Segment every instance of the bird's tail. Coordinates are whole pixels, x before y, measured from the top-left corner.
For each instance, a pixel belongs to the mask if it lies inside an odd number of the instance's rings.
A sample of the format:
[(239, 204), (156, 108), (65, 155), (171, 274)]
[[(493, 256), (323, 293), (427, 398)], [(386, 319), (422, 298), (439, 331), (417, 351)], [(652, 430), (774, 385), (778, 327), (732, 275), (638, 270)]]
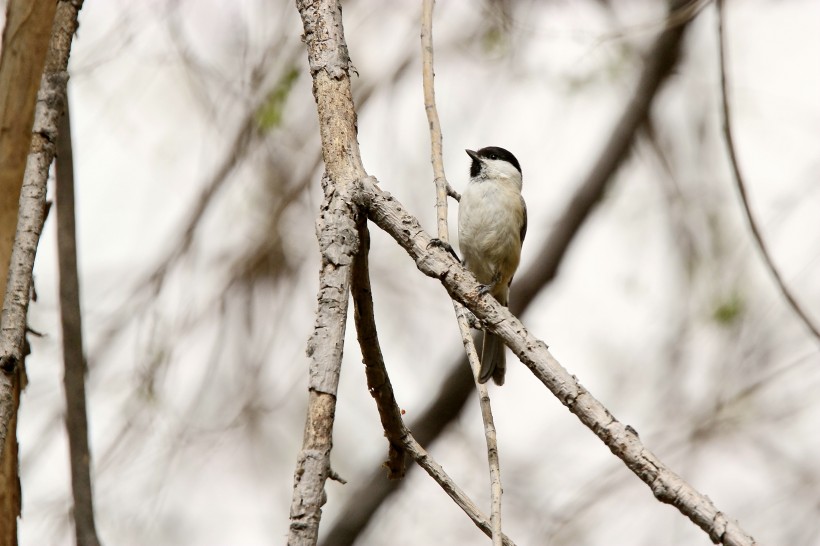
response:
[(488, 332), (481, 332), (478, 337), (483, 339), (481, 346), (481, 362), (478, 379), (479, 383), (486, 383), (491, 377), (496, 384), (500, 386), (504, 383), (506, 368), (506, 355), (505, 346), (503, 340), (498, 336)]

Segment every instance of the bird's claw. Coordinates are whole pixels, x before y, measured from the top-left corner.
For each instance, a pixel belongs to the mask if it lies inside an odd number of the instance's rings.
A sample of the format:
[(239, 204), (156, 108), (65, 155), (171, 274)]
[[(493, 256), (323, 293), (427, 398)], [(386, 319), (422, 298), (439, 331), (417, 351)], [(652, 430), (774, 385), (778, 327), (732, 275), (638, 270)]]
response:
[(454, 250), (450, 244), (438, 238), (434, 238), (430, 240), (427, 246), (428, 250), (432, 246), (444, 249), (456, 259), (460, 264), (461, 260)]
[(470, 310), (465, 308), (464, 313), (466, 319), (470, 327), (474, 329), (482, 329), (483, 327), (481, 323)]

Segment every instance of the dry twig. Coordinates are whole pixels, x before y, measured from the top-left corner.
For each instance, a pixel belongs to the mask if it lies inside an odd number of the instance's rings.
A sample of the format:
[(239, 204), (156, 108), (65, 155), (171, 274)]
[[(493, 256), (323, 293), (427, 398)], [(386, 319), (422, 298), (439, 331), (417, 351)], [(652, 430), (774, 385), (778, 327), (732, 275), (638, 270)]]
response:
[[(355, 318), (359, 342), (365, 364), (369, 389), (377, 404), (384, 429), (390, 445), (390, 458), (386, 464), (393, 477), (401, 477), (393, 473), (404, 470), (404, 454), (409, 454), (417, 464), (427, 472), (484, 533), (500, 545), (514, 546), (513, 542), (494, 528), (492, 519), (488, 519), (468, 496), (446, 473), (443, 469), (424, 449), (405, 426), (392, 389), (378, 339), (368, 273), (369, 236), (365, 218), (360, 218), (358, 224), (360, 245), (353, 267), (352, 292), (355, 308)], [(467, 339), (471, 339), (468, 328)], [(475, 348), (471, 349), (475, 357)], [(478, 368), (476, 361), (475, 372)]]
[[(423, 0), (421, 33), (424, 104), (431, 136), (431, 158), (436, 189), (436, 200), (438, 239), (445, 245), (449, 245), (448, 213), (447, 197), (453, 191), (447, 182), (443, 164), (442, 133), (435, 100), (433, 57), (434, 52), (432, 28), (434, 0)], [(462, 338), (478, 392), (482, 418), (484, 425), (491, 485), (491, 506), (492, 536), (494, 546), (501, 546), (501, 497), (502, 491), (499, 456), (496, 433), (487, 385), (477, 381), (480, 365), (466, 316), (460, 304), (453, 300), (454, 309)]]
[(59, 265), (60, 309), (63, 339), (64, 383), (66, 402), (66, 427), (69, 443), (72, 491), (74, 506), (73, 512), (77, 545), (86, 546), (99, 546), (100, 542), (95, 528), (89, 450), (85, 384), (87, 370), (83, 344), (76, 243), (73, 160), (69, 108), (66, 102), (65, 114), (61, 119), (56, 145), (57, 149), (56, 168), (57, 177), (56, 192), (58, 261)]
[(717, 0), (717, 15), (718, 33), (721, 106), (723, 132), (732, 171), (745, 216), (758, 249), (766, 267), (770, 273), (781, 294), (796, 315), (816, 339), (820, 342), (820, 328), (813, 322), (786, 285), (780, 273), (774, 263), (764, 241), (761, 231), (752, 213), (746, 189), (745, 180), (741, 172), (732, 130), (730, 108), (728, 98), (725, 54), (726, 46), (723, 0)]

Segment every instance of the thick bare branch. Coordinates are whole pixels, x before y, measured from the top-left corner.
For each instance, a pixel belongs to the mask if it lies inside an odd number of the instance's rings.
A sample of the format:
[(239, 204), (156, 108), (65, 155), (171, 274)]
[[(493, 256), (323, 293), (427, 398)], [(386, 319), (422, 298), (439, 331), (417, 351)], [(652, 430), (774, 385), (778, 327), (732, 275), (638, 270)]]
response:
[(288, 545), (313, 545), (317, 542), (322, 503), (325, 499), (324, 485), (330, 473), (330, 455), (338, 382), (342, 359), (351, 274), (351, 265), (359, 246), (351, 191), (355, 181), (365, 176), (356, 136), (356, 117), (352, 99), (349, 74), (350, 63), (344, 38), (340, 4), (333, 0), (298, 0), (296, 4), (302, 19), (315, 100), (317, 104), (323, 157), (326, 169), (323, 185), (325, 199), (317, 224), (321, 261), (317, 314), (314, 331), (308, 344), (310, 364), (308, 413), (304, 437), (295, 472)]
[[(683, 18), (675, 25), (670, 25), (661, 33), (648, 50), (633, 96), (627, 104), (603, 149), (589, 172), (570, 199), (567, 206), (555, 224), (543, 246), (535, 252), (536, 258), (530, 269), (517, 274), (509, 307), (515, 316), (523, 314), (535, 298), (555, 277), (566, 253), (581, 227), (591, 215), (621, 166), (629, 156), (638, 131), (647, 117), (658, 91), (672, 73), (679, 60), (682, 38), (691, 18)], [(464, 357), (449, 365), (449, 374), (442, 382), (439, 391), (428, 408), (410, 427), (422, 445), (429, 445), (459, 415), (474, 387)], [(383, 472), (373, 471), (337, 520), (328, 536), (333, 538), (334, 544), (352, 544), (354, 540), (368, 524), (372, 516), (387, 497), (400, 488), (403, 482), (393, 483), (383, 481)], [(676, 5), (670, 4), (670, 10), (676, 10)]]
[(776, 266), (767, 248), (760, 229), (751, 210), (746, 188), (745, 178), (742, 174), (736, 149), (731, 123), (731, 113), (727, 89), (726, 60), (726, 39), (725, 32), (723, 0), (717, 0), (718, 19), (718, 32), (721, 108), (724, 140), (726, 145), (731, 168), (746, 220), (764, 263), (771, 275), (781, 294), (789, 306), (813, 336), (820, 342), (820, 328), (814, 323), (787, 286)]
[(25, 338), (26, 318), (32, 284), (32, 272), (36, 251), (45, 217), (45, 198), (49, 167), (53, 159), (59, 120), (63, 112), (68, 75), (66, 71), (72, 39), (77, 27), (77, 16), (83, 0), (61, 0), (57, 5), (49, 49), (38, 95), (32, 134), (32, 141), (22, 184), (16, 236), (11, 258), (2, 314), (2, 325), (0, 329), (0, 443), (4, 443), (10, 420), (14, 413), (11, 378), (21, 360)]
[[(331, 191), (322, 208), (322, 213), (317, 223), (322, 263), (319, 281), (318, 306), (314, 331), (308, 344), (307, 353), (310, 359), (308, 412), (302, 448), (298, 457), (294, 480), (294, 488), (290, 514), (290, 529), (288, 545), (316, 545), (322, 505), (325, 501), (324, 484), (331, 473), (330, 456), (337, 390), (342, 358), (347, 313), (352, 259), (359, 246), (349, 201), (345, 201), (341, 193)], [(332, 183), (325, 180), (326, 188)]]
[[(0, 158), (0, 302), (5, 294), (8, 269), (16, 232), (21, 185), (31, 142), (31, 133), (37, 94), (48, 49), (56, 2), (32, 2), (28, 0), (9, 0), (5, 6), (5, 26), (3, 30), (3, 42), (0, 48)], [(25, 385), (25, 366), (18, 366), (17, 372), (10, 377), (11, 406), (7, 410), (13, 414), (9, 421), (4, 445), (0, 447), (0, 546), (17, 545), (17, 526), (22, 504), (18, 467), (18, 448), (16, 430), (16, 415), (21, 391)]]
[(440, 280), (451, 296), (466, 306), (494, 333), (500, 336), (519, 358), (548, 389), (622, 460), (630, 470), (649, 486), (658, 500), (674, 506), (708, 534), (714, 542), (729, 545), (755, 545), (754, 539), (714, 506), (710, 499), (697, 491), (669, 468), (644, 446), (633, 429), (620, 422), (596, 399), (553, 357), (544, 343), (530, 334), (519, 320), (490, 296), (480, 294), (479, 285), (471, 275), (442, 248), (429, 248), (431, 238), (391, 195), (382, 191), (371, 179), (363, 179), (359, 182), (357, 194), (372, 220), (398, 242), (414, 260), (419, 270), (429, 276)]

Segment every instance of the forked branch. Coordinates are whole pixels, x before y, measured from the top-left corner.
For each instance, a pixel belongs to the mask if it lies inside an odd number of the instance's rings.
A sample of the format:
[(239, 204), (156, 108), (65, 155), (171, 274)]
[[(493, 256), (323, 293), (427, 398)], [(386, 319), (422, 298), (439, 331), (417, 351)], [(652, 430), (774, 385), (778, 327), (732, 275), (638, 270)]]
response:
[[(426, 275), (440, 280), (452, 298), (467, 306), (494, 333), (501, 336), (519, 358), (554, 395), (609, 447), (652, 491), (660, 501), (673, 505), (707, 533), (711, 540), (728, 545), (754, 545), (754, 539), (714, 506), (710, 499), (693, 488), (664, 464), (644, 446), (633, 429), (621, 423), (552, 357), (545, 344), (531, 335), (517, 318), (490, 296), (481, 294), (475, 278), (444, 250), (430, 246), (431, 238), (394, 198), (380, 189), (373, 179), (364, 175), (356, 142), (355, 114), (349, 90), (348, 62), (342, 29), (341, 12), (337, 2), (326, 0), (313, 2), (296, 2), (303, 20), (318, 109), (324, 157), (328, 175), (324, 185), (329, 200), (340, 199), (332, 209), (344, 217), (344, 230), (337, 227), (335, 240), (325, 240), (330, 246), (323, 246), (323, 265), (329, 263), (340, 268), (348, 266), (357, 238), (353, 218), (356, 209), (366, 211), (368, 217), (398, 242)], [(314, 351), (320, 347), (335, 359), (341, 349), (342, 339), (335, 336), (310, 346)], [(346, 298), (349, 276), (331, 287), (336, 296)], [(310, 477), (310, 484), (320, 497), (327, 474)], [(308, 533), (299, 533), (299, 521), (291, 520), (291, 536), (310, 538)], [(316, 383), (311, 373), (311, 393), (329, 393)], [(317, 333), (322, 325), (337, 330), (337, 324), (320, 324), (317, 318)], [(297, 468), (297, 482), (305, 477), (299, 470), (309, 470), (301, 466)], [(313, 513), (317, 530), (320, 510)], [(325, 420), (332, 426), (332, 410)], [(320, 454), (325, 462), (329, 454), (329, 450)], [(354, 181), (349, 178), (356, 172), (362, 173)], [(323, 302), (320, 294), (320, 317)], [(335, 320), (345, 317), (336, 314)]]
[(407, 454), (428, 473), (485, 534), (504, 546), (515, 546), (511, 540), (494, 529), (492, 523), (466, 494), (446, 473), (443, 469), (423, 448), (404, 424), (399, 407), (396, 402), (378, 339), (368, 272), (368, 258), (369, 236), (364, 218), (359, 221), (359, 249), (353, 268), (352, 292), (354, 303), (357, 332), (367, 375), (368, 387), (377, 404), (384, 429), (390, 445), (390, 456), (386, 464), (393, 477), (401, 477), (394, 474), (404, 470), (404, 455)]

